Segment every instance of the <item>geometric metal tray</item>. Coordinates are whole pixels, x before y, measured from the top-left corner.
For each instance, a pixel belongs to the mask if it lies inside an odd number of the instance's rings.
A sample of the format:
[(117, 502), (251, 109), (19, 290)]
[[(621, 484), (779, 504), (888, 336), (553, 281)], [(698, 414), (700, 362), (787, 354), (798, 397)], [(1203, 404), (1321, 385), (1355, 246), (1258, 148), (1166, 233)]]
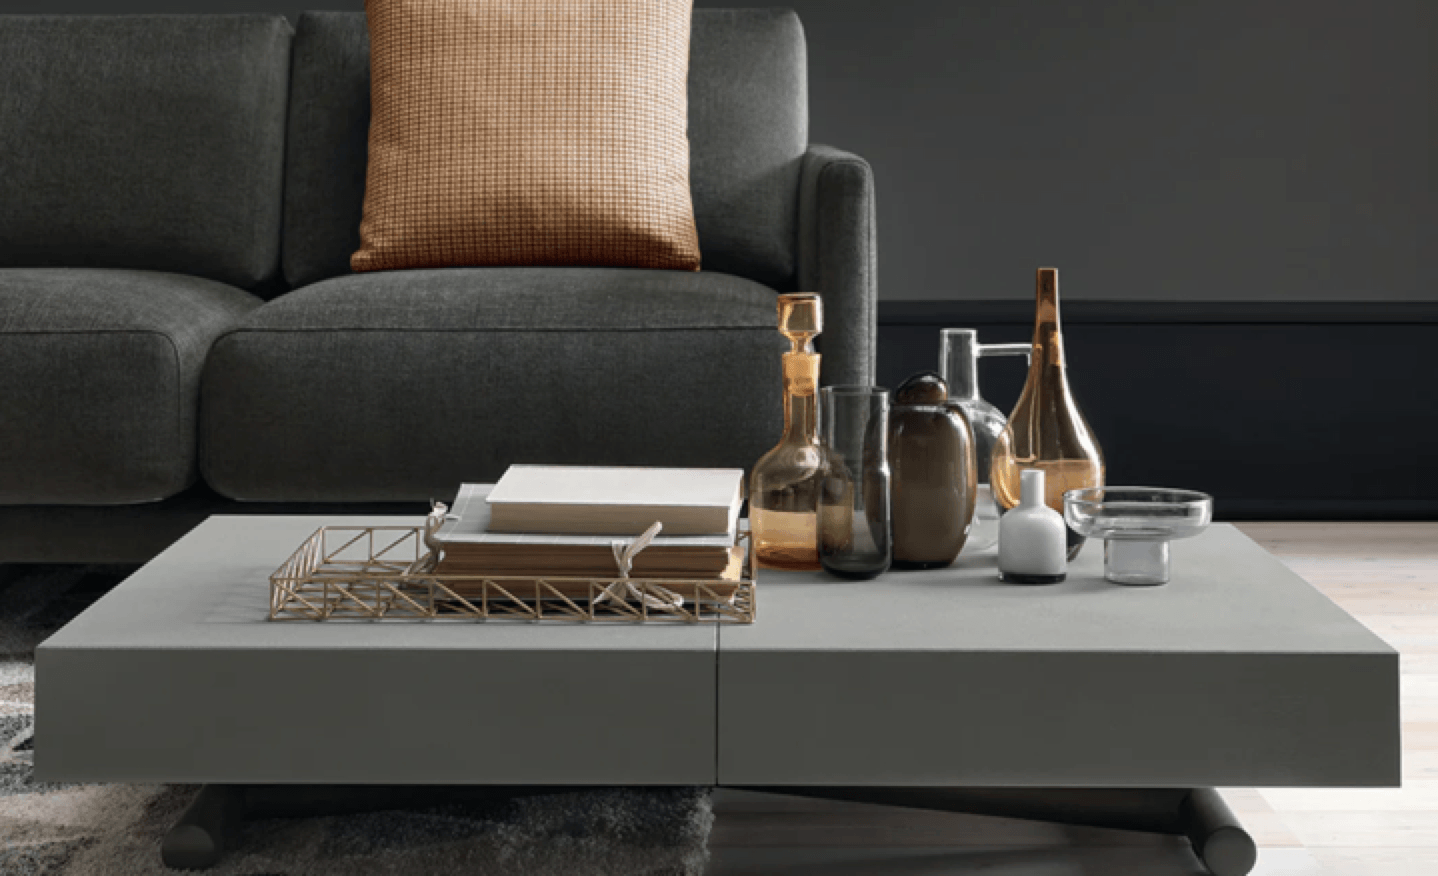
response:
[(675, 623), (753, 623), (756, 611), (756, 558), (749, 532), (740, 532), (737, 543), (746, 547), (740, 580), (446, 575), (432, 574), (442, 551), (431, 541), (432, 526), (325, 526), (316, 531), (270, 578), (270, 620), (347, 621), (414, 620)]

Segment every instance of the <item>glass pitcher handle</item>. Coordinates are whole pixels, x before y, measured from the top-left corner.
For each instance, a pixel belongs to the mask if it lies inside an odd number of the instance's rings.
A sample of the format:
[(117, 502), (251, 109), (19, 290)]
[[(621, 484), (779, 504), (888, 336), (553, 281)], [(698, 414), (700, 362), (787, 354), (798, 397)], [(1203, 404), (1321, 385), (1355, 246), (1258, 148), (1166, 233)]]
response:
[(1027, 361), (1031, 361), (1032, 349), (1032, 343), (1013, 343), (1011, 344), (980, 344), (976, 345), (977, 356), (981, 357), (1000, 356), (1014, 356), (1021, 355), (1025, 356)]

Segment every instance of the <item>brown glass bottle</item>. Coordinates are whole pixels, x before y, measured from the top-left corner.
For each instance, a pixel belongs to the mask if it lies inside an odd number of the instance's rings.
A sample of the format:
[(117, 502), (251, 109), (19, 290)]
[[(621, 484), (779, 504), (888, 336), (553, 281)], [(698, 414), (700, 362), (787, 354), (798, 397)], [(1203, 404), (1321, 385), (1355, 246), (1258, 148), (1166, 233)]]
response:
[[(1103, 485), (1105, 472), (1101, 450), (1073, 398), (1067, 379), (1058, 301), (1057, 269), (1041, 268), (1037, 271), (1036, 313), (1030, 369), (1022, 393), (994, 449), (990, 476), (994, 497), (1002, 511), (1015, 507), (1021, 499), (1021, 472), (1027, 468), (1045, 471), (1045, 504), (1062, 514), (1065, 491)], [(1068, 559), (1072, 560), (1082, 547), (1085, 539), (1068, 529)]]
[(927, 568), (947, 566), (959, 555), (969, 533), (976, 504), (975, 444), (971, 427), (961, 407), (948, 401), (948, 387), (938, 375), (928, 372), (912, 376), (895, 391), (888, 427), (889, 465), (892, 475), (893, 563), (896, 568)]
[(818, 550), (818, 508), (824, 457), (818, 434), (818, 388), (820, 357), (814, 350), (812, 341), (822, 330), (822, 301), (817, 294), (798, 293), (779, 295), (778, 314), (779, 331), (791, 342), (791, 350), (783, 354), (783, 376), (784, 432), (780, 442), (756, 463), (750, 478), (749, 511), (751, 529), (759, 562), (768, 567), (793, 570), (817, 570), (821, 568)]

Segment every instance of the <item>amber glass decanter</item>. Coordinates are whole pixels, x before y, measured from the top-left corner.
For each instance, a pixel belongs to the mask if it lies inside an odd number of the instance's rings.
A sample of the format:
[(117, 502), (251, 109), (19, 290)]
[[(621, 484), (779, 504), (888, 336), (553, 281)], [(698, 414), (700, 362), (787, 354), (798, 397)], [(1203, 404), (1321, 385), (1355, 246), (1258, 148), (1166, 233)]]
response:
[[(1065, 491), (1103, 486), (1105, 469), (1101, 450), (1072, 396), (1067, 379), (1059, 312), (1057, 269), (1043, 267), (1037, 271), (1037, 303), (1030, 369), (1019, 399), (993, 451), (990, 478), (995, 501), (1003, 511), (1020, 504), (1022, 470), (1037, 469), (1045, 471), (1045, 504), (1063, 514)], [(1076, 557), (1085, 540), (1069, 528), (1069, 561)]]
[(783, 354), (783, 397), (785, 426), (782, 440), (755, 464), (750, 480), (749, 507), (750, 524), (759, 562), (767, 567), (794, 570), (817, 570), (821, 568), (818, 551), (818, 508), (824, 457), (818, 434), (818, 388), (820, 357), (814, 350), (812, 339), (822, 331), (822, 303), (818, 294), (780, 294), (778, 305), (778, 330), (791, 342), (791, 350)]

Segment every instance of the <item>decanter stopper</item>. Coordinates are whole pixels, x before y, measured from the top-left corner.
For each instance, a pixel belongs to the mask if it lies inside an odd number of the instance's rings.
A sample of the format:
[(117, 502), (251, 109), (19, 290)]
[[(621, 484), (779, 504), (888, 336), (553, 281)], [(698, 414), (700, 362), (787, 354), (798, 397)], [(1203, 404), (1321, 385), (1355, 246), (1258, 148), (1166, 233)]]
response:
[(779, 295), (778, 325), (780, 333), (791, 342), (791, 353), (814, 353), (812, 339), (822, 332), (823, 320), (822, 300), (817, 293), (791, 293)]

